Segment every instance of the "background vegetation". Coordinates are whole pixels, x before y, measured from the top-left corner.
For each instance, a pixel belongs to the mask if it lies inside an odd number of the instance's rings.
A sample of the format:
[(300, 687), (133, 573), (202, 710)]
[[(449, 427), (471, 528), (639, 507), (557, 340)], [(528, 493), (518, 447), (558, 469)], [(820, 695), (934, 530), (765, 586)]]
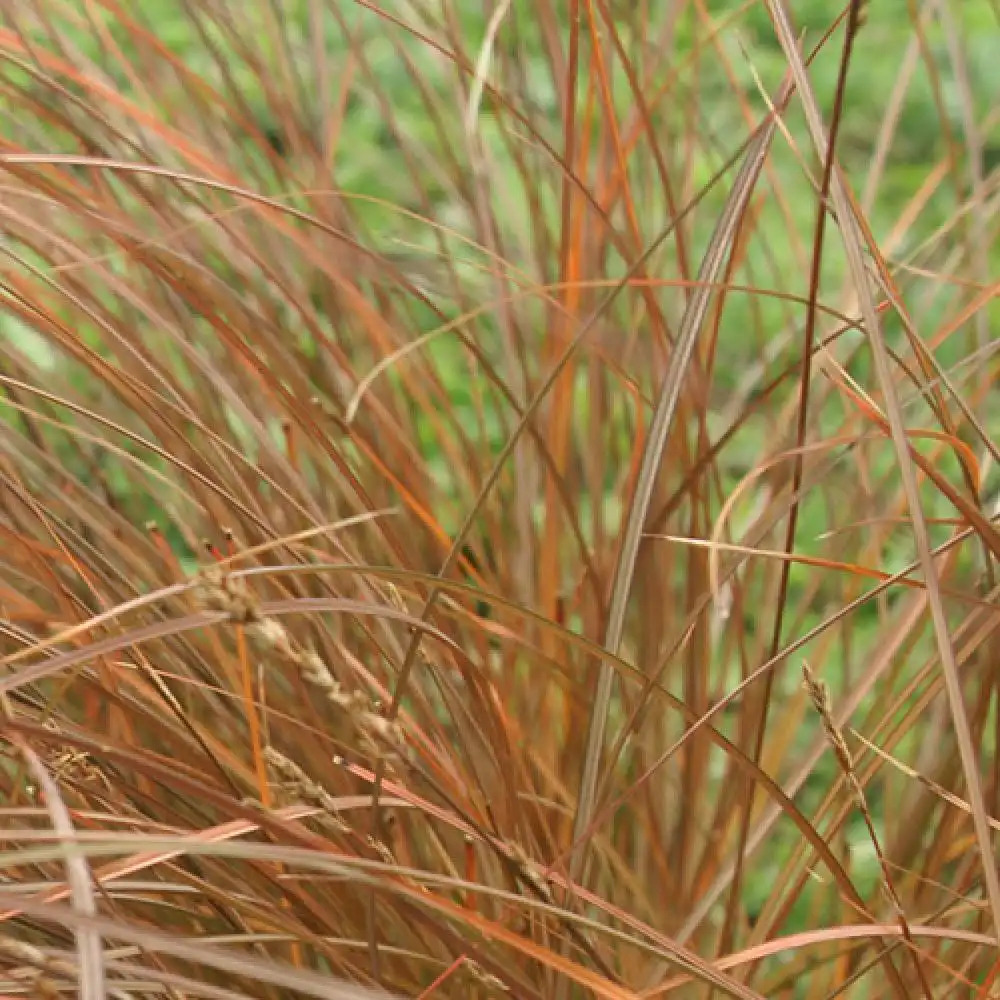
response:
[(0, 288), (0, 622), (3, 816), (0, 976), (4, 996), (355, 997), (380, 988), (411, 997), (985, 997), (998, 995), (1000, 898), (992, 841), (1000, 813), (997, 694), (997, 318), (1000, 15), (995, 0), (728, 2), (700, 0), (258, 0), (12, 0), (0, 3)]

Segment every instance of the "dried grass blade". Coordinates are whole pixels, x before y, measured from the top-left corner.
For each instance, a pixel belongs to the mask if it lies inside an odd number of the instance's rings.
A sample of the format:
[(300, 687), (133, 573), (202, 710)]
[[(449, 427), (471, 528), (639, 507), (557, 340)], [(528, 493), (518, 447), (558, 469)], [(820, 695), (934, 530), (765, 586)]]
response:
[[(747, 151), (724, 210), (719, 219), (699, 271), (692, 295), (684, 314), (668, 370), (656, 404), (618, 559), (604, 647), (615, 656), (620, 648), (629, 596), (639, 548), (664, 447), (668, 437), (697, 338), (747, 204), (765, 161), (776, 127), (776, 116), (770, 115), (759, 128)], [(615, 673), (606, 660), (601, 666), (589, 724), (583, 769), (573, 828), (574, 849), (569, 866), (571, 881), (580, 881), (586, 855), (580, 846), (594, 813), (598, 778)], [(791, 93), (786, 83), (776, 103), (781, 108)]]
[[(884, 395), (886, 414), (898, 458), (900, 474), (910, 516), (920, 565), (926, 581), (929, 606), (963, 770), (982, 864), (986, 893), (993, 919), (994, 933), (1000, 930), (1000, 887), (974, 745), (932, 554), (925, 516), (921, 506), (915, 470), (889, 361), (889, 356), (880, 325), (863, 256), (864, 238), (855, 217), (842, 172), (838, 170), (834, 173), (831, 195), (872, 352), (876, 377)], [(819, 155), (825, 155), (826, 135), (816, 98), (797, 45), (786, 5), (782, 0), (767, 0), (774, 25), (801, 96), (808, 126)], [(878, 255), (877, 247), (868, 246), (872, 253)]]

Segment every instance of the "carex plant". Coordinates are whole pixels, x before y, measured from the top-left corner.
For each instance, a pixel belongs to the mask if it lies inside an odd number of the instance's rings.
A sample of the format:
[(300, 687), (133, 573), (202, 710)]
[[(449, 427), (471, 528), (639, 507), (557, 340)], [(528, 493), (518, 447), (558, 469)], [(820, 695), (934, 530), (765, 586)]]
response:
[(996, 670), (997, 197), (996, 8), (987, 0), (917, 4), (540, 0), (11, 1), (0, 3), (0, 809), (0, 983), (5, 994), (155, 997), (827, 997), (996, 996), (999, 894), (991, 844), (998, 808)]

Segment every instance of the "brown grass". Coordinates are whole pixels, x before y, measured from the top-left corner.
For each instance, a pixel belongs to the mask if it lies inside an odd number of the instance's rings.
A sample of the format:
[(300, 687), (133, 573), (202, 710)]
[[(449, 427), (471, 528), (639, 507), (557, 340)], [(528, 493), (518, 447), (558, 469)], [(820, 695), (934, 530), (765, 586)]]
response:
[[(498, 2), (8, 0), (0, 3), (0, 157), (3, 311), (0, 315), (0, 779), (2, 790), (0, 994), (51, 997), (428, 997), (773, 998), (1000, 996), (1000, 892), (991, 839), (1000, 815), (996, 663), (996, 297), (999, 116), (980, 93), (970, 53), (981, 5), (817, 5), (804, 25), (794, 3)], [(933, 109), (935, 146), (916, 150), (914, 107)]]

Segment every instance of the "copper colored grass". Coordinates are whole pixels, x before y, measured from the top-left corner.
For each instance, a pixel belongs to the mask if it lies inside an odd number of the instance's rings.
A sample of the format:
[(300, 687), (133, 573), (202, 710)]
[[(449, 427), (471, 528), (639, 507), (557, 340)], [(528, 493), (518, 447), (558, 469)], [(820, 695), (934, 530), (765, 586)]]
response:
[(991, 104), (990, 4), (710, 3), (511, 2), (0, 0), (0, 995), (108, 997), (745, 998), (997, 997), (999, 897), (991, 841), (1000, 821), (996, 671), (1000, 469), (996, 351), (1000, 118)]

